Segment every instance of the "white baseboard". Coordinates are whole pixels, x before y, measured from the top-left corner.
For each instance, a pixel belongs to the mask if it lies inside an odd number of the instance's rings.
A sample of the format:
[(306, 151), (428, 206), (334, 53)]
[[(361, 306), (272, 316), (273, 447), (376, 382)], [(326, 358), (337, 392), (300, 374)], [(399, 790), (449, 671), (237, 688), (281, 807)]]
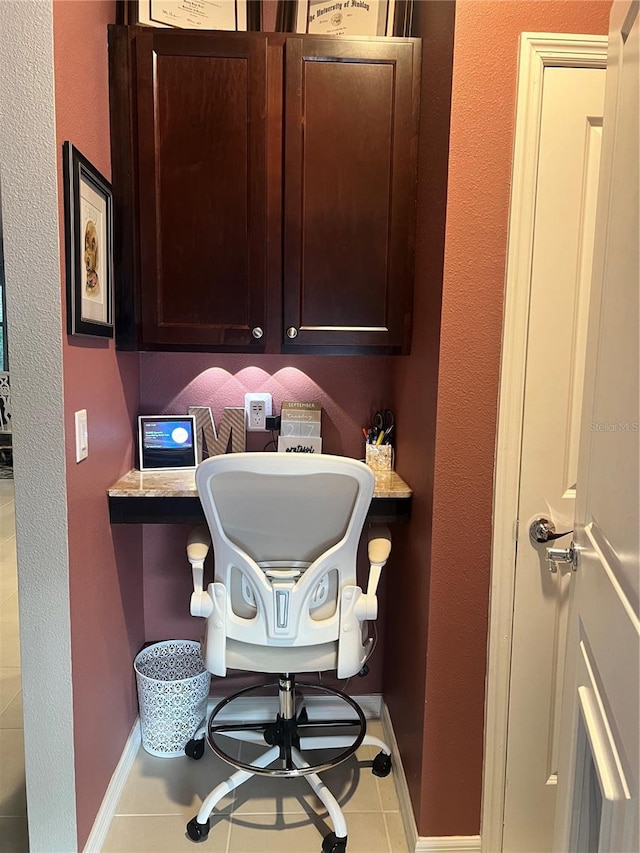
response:
[(384, 739), (391, 749), (392, 753), (392, 774), (399, 802), (400, 812), (404, 828), (409, 850), (416, 850), (418, 835), (408, 787), (390, 715), (386, 704), (383, 700), (382, 705), (381, 721), (383, 726)]
[(141, 735), (139, 718), (136, 718), (120, 759), (115, 769), (98, 812), (84, 849), (83, 853), (100, 853), (106, 839), (119, 800), (140, 747), (141, 741)]
[(420, 837), (415, 848), (415, 853), (480, 853), (481, 847), (481, 840), (479, 835), (475, 836), (454, 836), (432, 837)]
[(383, 700), (381, 717), (385, 740), (392, 752), (393, 777), (398, 798), (401, 816), (409, 849), (417, 853), (481, 853), (481, 843), (480, 836), (460, 836), (426, 837), (418, 835), (414, 814), (408, 787), (390, 715), (386, 704)]

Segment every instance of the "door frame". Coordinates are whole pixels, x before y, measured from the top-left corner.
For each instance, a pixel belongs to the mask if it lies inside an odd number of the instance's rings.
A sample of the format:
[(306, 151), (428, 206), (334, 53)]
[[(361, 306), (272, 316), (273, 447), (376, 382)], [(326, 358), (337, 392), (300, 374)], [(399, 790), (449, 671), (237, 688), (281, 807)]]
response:
[(523, 419), (524, 392), (531, 284), (538, 158), (542, 109), (544, 67), (606, 68), (608, 36), (524, 32), (520, 35), (517, 97), (503, 318), (503, 332), (494, 479), (489, 628), (485, 709), (485, 726), (481, 828), (481, 848), (484, 853), (501, 852), (504, 813), (513, 613)]

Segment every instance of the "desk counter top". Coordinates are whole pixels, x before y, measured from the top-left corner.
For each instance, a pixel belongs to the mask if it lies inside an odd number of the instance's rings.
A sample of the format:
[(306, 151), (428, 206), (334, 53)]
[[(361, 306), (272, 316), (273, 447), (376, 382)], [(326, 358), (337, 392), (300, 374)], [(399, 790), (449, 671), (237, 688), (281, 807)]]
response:
[[(181, 471), (142, 472), (138, 470), (132, 470), (119, 479), (108, 491), (111, 523), (198, 523), (204, 520), (195, 484), (195, 474), (193, 470)], [(375, 473), (375, 488), (369, 516), (371, 520), (392, 522), (407, 520), (410, 512), (412, 490), (395, 471)]]
[[(132, 470), (117, 481), (108, 491), (109, 497), (197, 497), (197, 492), (195, 484), (195, 474), (193, 470), (181, 471), (142, 472), (138, 470)], [(412, 490), (395, 471), (381, 473), (375, 472), (374, 498), (411, 498)]]

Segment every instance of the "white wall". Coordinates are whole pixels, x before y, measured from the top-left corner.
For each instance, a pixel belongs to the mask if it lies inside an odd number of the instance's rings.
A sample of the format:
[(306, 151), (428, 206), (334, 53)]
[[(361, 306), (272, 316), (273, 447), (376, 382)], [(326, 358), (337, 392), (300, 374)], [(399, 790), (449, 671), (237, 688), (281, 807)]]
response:
[(10, 374), (12, 390), (16, 519), (27, 796), (31, 853), (71, 853), (77, 849), (73, 737), (67, 530), (67, 504), (64, 443), (61, 293), (58, 221), (57, 160), (54, 101), (52, 8), (50, 0), (22, 2), (0, 1), (0, 176), (2, 197)]

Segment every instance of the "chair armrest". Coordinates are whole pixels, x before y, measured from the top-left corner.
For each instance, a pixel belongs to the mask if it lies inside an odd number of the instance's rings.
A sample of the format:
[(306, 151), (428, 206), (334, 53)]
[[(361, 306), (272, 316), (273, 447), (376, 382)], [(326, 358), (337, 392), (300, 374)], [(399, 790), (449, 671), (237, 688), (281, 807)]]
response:
[(211, 539), (209, 531), (207, 527), (201, 525), (192, 529), (189, 534), (187, 542), (187, 558), (192, 565), (203, 565), (211, 545)]
[(191, 597), (190, 612), (194, 616), (208, 617), (213, 609), (213, 603), (208, 593), (204, 591), (204, 562), (210, 548), (211, 540), (208, 528), (204, 526), (197, 526), (190, 531), (187, 542), (187, 557), (192, 567), (193, 587), (194, 591)]
[(382, 570), (388, 559), (391, 549), (391, 534), (387, 525), (371, 525), (368, 530), (368, 553), (370, 564), (370, 570), (367, 591), (367, 596), (371, 595), (375, 596)]
[(381, 524), (374, 524), (369, 527), (368, 532), (368, 554), (370, 562), (379, 565), (384, 566), (389, 556), (391, 549), (391, 534), (388, 526)]

